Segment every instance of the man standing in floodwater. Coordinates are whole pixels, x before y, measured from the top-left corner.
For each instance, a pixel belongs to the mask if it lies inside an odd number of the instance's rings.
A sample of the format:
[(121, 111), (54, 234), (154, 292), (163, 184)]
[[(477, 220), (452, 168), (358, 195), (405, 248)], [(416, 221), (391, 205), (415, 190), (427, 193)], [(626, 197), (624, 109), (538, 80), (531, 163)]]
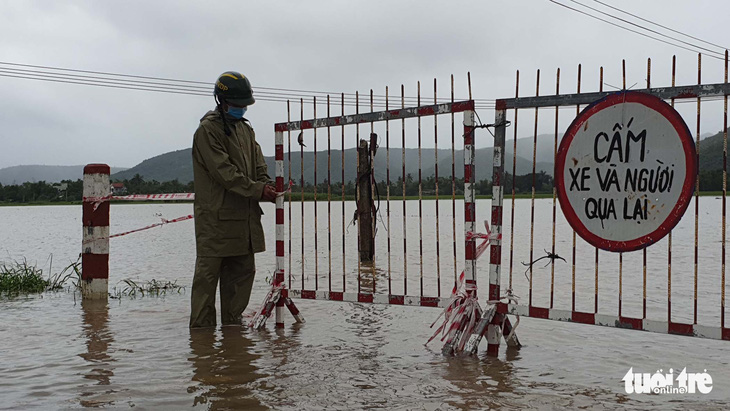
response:
[(261, 149), (255, 138), (253, 129), (244, 115), (248, 107), (255, 102), (251, 85), (246, 77), (237, 72), (230, 71), (222, 74), (216, 82), (214, 90), (216, 109), (208, 112), (201, 120), (194, 137), (192, 150), (195, 194), (194, 208), (197, 258), (192, 288), (190, 328), (216, 326), (215, 293), (220, 278), (221, 320), (222, 325), (240, 325), (242, 314), (248, 304), (255, 274), (254, 254), (265, 250), (265, 239), (261, 219), (262, 211), (258, 201), (275, 202), (276, 196)]

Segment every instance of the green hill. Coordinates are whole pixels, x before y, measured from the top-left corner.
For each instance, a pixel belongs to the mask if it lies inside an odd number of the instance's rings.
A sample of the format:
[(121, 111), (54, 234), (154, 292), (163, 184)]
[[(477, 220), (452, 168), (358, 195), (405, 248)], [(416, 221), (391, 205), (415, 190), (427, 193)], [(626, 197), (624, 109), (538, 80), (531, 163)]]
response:
[(719, 132), (711, 136), (703, 139), (700, 141), (700, 170), (702, 171), (723, 170), (723, 148), (724, 144), (723, 139), (723, 132)]
[[(162, 154), (146, 160), (131, 168), (111, 175), (113, 180), (129, 179), (139, 173), (145, 180), (170, 181), (176, 179), (183, 184), (193, 180), (191, 153), (190, 148)], [(700, 171), (722, 170), (723, 134), (720, 132), (703, 139), (700, 145)], [(285, 177), (289, 176), (289, 158), (291, 157), (292, 179), (298, 183), (302, 174), (302, 158), (304, 164), (303, 175), (307, 183), (314, 183), (315, 153), (311, 151), (295, 152), (285, 154)], [(553, 174), (553, 161), (554, 137), (550, 135), (538, 135), (536, 172), (545, 171), (549, 176)], [(533, 137), (517, 139), (516, 175), (522, 175), (532, 173)], [(476, 149), (476, 162), (477, 180), (491, 179), (492, 171), (493, 147)], [(403, 153), (401, 148), (391, 148), (389, 165), (391, 182), (402, 176), (403, 160)], [(354, 148), (344, 150), (344, 173), (345, 181), (354, 181), (356, 173), (356, 152)], [(434, 149), (422, 149), (421, 154), (422, 175), (424, 179), (435, 174), (435, 156)], [(451, 149), (438, 149), (438, 171), (440, 177), (451, 177)], [(333, 183), (342, 181), (342, 150), (331, 150), (331, 179)], [(375, 174), (378, 181), (386, 180), (387, 152), (385, 147), (380, 147), (375, 157)], [(405, 163), (406, 173), (417, 179), (418, 173), (418, 150), (413, 148), (405, 149)], [(316, 153), (317, 168), (317, 182), (321, 183), (327, 179), (327, 151), (320, 151)], [(505, 171), (512, 173), (513, 141), (508, 138), (506, 146)], [(456, 150), (454, 154), (455, 160), (455, 173), (457, 178), (463, 177), (463, 150)], [(274, 157), (266, 157), (270, 175), (274, 177)]]
[[(145, 180), (170, 181), (176, 179), (183, 184), (193, 179), (191, 149), (183, 149), (150, 158), (127, 170), (113, 174), (111, 178), (115, 180), (130, 179), (139, 173)], [(289, 178), (289, 160), (291, 156), (292, 180), (299, 182), (303, 173), (306, 183), (313, 183), (315, 179), (315, 156), (317, 161), (316, 172), (316, 179), (319, 184), (327, 179), (328, 156), (326, 151), (312, 152), (313, 151), (285, 153), (285, 176)], [(389, 163), (391, 180), (395, 181), (403, 173), (403, 159), (404, 155), (406, 173), (417, 179), (418, 172), (418, 149), (405, 149), (405, 156), (401, 148), (390, 148), (389, 162), (386, 147), (380, 147), (375, 157), (375, 174), (378, 181), (387, 180), (386, 168)], [(343, 169), (343, 150), (332, 150), (330, 154), (331, 168), (330, 178), (333, 183), (342, 181), (342, 169), (346, 181), (354, 181), (357, 161), (356, 149), (345, 149)], [(484, 148), (476, 150), (476, 161), (477, 179), (491, 179), (493, 154), (493, 148)], [(435, 175), (436, 154), (433, 149), (421, 149), (422, 178), (426, 178)], [(438, 149), (438, 167), (439, 177), (451, 177), (451, 149)], [(517, 156), (516, 174), (526, 174), (532, 172), (532, 162), (522, 157)], [(463, 149), (454, 152), (455, 172), (457, 178), (463, 177)], [(544, 171), (552, 176), (553, 162), (541, 161), (541, 156), (536, 165), (536, 172)], [(512, 171), (512, 147), (508, 146), (505, 163), (507, 172)], [(272, 179), (275, 172), (273, 157), (265, 157)], [(518, 150), (524, 145), (521, 141)], [(302, 172), (302, 160), (305, 166)], [(552, 146), (549, 150), (552, 157)], [(530, 156), (532, 142), (530, 141)]]
[[(83, 178), (83, 165), (68, 166), (48, 165), (20, 165), (0, 169), (0, 184), (5, 185), (20, 185), (27, 182), (33, 183), (43, 181), (50, 183), (57, 183), (63, 180), (68, 180), (75, 181)], [(126, 169), (117, 167), (112, 167), (110, 172), (115, 173)]]
[(159, 182), (170, 181), (177, 179), (180, 183), (185, 183), (192, 181), (193, 175), (191, 155), (191, 149), (188, 148), (159, 155), (143, 161), (139, 164), (126, 170), (111, 175), (112, 180), (118, 180), (131, 179), (137, 174), (141, 175), (146, 181), (155, 180)]

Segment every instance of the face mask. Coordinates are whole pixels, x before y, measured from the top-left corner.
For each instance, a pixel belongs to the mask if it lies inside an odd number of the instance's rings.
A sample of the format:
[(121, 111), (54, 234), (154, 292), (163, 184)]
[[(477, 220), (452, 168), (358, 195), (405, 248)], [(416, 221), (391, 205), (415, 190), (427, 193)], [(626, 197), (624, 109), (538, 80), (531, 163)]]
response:
[(227, 113), (231, 116), (237, 119), (241, 119), (247, 110), (247, 107), (235, 107), (229, 106)]

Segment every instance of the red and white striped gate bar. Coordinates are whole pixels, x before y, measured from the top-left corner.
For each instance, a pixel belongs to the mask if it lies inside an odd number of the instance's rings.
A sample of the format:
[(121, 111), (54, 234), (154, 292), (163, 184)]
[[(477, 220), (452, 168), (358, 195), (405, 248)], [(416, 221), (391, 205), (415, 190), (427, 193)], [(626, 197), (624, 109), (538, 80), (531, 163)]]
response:
[(445, 308), (449, 305), (451, 301), (450, 297), (438, 297), (407, 295), (401, 295), (378, 293), (374, 294), (367, 292), (342, 292), (323, 290), (293, 290), (288, 290), (292, 298), (315, 300), (338, 301), (342, 302), (367, 303), (390, 305)]
[(475, 158), (474, 147), (474, 111), (469, 110), (464, 112), (464, 205), (465, 209), (464, 218), (465, 242), (465, 281), (468, 289), (475, 290), (470, 285), (476, 286), (476, 240), (467, 234), (476, 232), (475, 191), (474, 183), (475, 179), (474, 173), (475, 171), (474, 162)]
[[(283, 286), (280, 296), (276, 304), (275, 315), (275, 325), (278, 329), (284, 327), (283, 312), (285, 302), (288, 298), (288, 292), (284, 280), (285, 255), (284, 238), (285, 240), (284, 225), (284, 196), (277, 196), (276, 201), (276, 270), (273, 285), (274, 287)], [(283, 135), (283, 131), (276, 131), (275, 134), (275, 188), (277, 193), (284, 193), (284, 167), (283, 162), (284, 158)]]
[[(498, 110), (495, 114), (495, 136), (493, 158), (493, 178), (491, 208), (491, 228), (493, 233), (498, 235), (490, 241), (489, 288), (489, 301), (495, 301), (500, 305), (500, 291), (502, 232), (502, 224), (504, 191), (502, 181), (504, 174), (504, 164), (503, 157), (505, 145), (506, 111)], [(497, 356), (502, 330), (503, 314), (499, 312), (492, 319), (487, 330), (487, 354), (493, 356)], [(506, 319), (505, 324), (510, 322)]]
[(279, 123), (275, 124), (275, 132), (292, 131), (335, 126), (353, 125), (381, 121), (411, 118), (421, 116), (431, 116), (441, 114), (445, 114), (462, 112), (474, 110), (474, 100), (466, 100), (457, 102), (437, 104), (432, 105), (398, 109), (377, 112), (338, 116), (315, 119)]
[(110, 190), (110, 167), (105, 164), (88, 164), (84, 168), (82, 216), (83, 225), (82, 248), (82, 276), (81, 287), (83, 299), (106, 299), (108, 295), (109, 261), (109, 234), (110, 204), (107, 197)]

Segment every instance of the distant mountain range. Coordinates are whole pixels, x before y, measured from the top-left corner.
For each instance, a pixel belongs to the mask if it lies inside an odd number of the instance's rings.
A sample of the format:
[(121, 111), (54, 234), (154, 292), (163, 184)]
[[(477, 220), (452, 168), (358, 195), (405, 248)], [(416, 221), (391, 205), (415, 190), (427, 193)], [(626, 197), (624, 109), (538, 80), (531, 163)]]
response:
[(190, 148), (162, 154), (145, 160), (133, 167), (116, 173), (112, 173), (111, 180), (118, 180), (131, 179), (137, 174), (141, 175), (145, 180), (157, 180), (158, 182), (171, 181), (175, 179), (182, 183), (186, 183), (193, 180), (192, 156)]
[[(138, 174), (147, 180), (168, 181), (176, 178), (183, 183), (191, 181), (193, 177), (191, 158), (191, 148), (163, 154), (146, 160), (134, 167), (112, 175), (112, 179), (122, 180), (129, 179)], [(315, 153), (310, 151), (298, 152), (291, 152), (291, 179), (299, 183), (302, 173), (302, 158), (304, 164), (303, 173), (306, 183), (314, 183), (315, 177), (319, 184), (327, 179), (328, 158), (325, 150), (316, 153), (317, 164), (315, 169)], [(378, 181), (387, 179), (386, 169), (389, 163), (391, 181), (395, 181), (403, 172), (403, 152), (401, 148), (391, 148), (388, 162), (388, 153), (385, 147), (380, 147), (375, 157), (375, 174)], [(344, 167), (342, 150), (331, 150), (331, 182), (341, 182), (343, 169), (345, 181), (354, 181), (356, 174), (356, 150), (353, 148), (344, 150)], [(553, 169), (553, 142), (545, 143), (547, 136), (539, 136), (536, 168), (537, 172), (543, 171), (552, 175)], [(518, 175), (532, 172), (532, 138), (518, 139), (518, 155), (516, 159), (516, 171)], [(475, 151), (477, 179), (491, 179), (492, 171), (493, 148), (482, 148)], [(435, 175), (436, 154), (434, 149), (421, 149), (422, 179)], [(451, 177), (451, 149), (438, 149), (438, 177)], [(405, 150), (405, 172), (417, 180), (418, 174), (418, 149), (409, 148)], [(463, 150), (456, 150), (454, 154), (455, 172), (457, 178), (463, 177)], [(505, 165), (508, 172), (512, 173), (512, 144), (508, 144)], [(265, 157), (272, 179), (275, 169), (274, 157)], [(289, 152), (284, 154), (285, 162), (284, 176), (289, 177)]]
[[(147, 180), (168, 181), (176, 179), (182, 183), (187, 183), (193, 179), (191, 149), (187, 148), (152, 157), (129, 169), (112, 167), (112, 180), (132, 179), (137, 173)], [(0, 169), (0, 184), (7, 185), (43, 181), (51, 183), (63, 180), (74, 180), (82, 178), (83, 166), (22, 165)], [(720, 132), (713, 135), (704, 134), (700, 146), (700, 170), (723, 169), (723, 136)], [(391, 148), (388, 163), (386, 147), (380, 147), (375, 157), (375, 173), (377, 181), (386, 180), (386, 167), (389, 162), (391, 182), (397, 180), (402, 174), (402, 161), (403, 153), (400, 148)], [(538, 135), (538, 143), (535, 155), (537, 172), (544, 171), (552, 176), (553, 165), (554, 135)], [(303, 172), (305, 181), (311, 184), (314, 180), (314, 152), (308, 150), (303, 153), (296, 151), (291, 153), (292, 180), (299, 182), (302, 172), (302, 156), (304, 164)], [(516, 175), (532, 173), (533, 137), (517, 139)], [(477, 149), (475, 153), (477, 180), (492, 178), (493, 147)], [(436, 154), (433, 149), (421, 149), (422, 179), (435, 175)], [(451, 149), (438, 149), (438, 173), (440, 177), (451, 177)], [(405, 150), (405, 172), (417, 180), (418, 174), (418, 149), (409, 148)], [(344, 172), (346, 181), (353, 181), (356, 174), (356, 152), (354, 148), (345, 150)], [(333, 183), (342, 181), (342, 150), (331, 150), (331, 178)], [(327, 151), (320, 151), (316, 154), (317, 164), (316, 170), (318, 183), (324, 182), (327, 177)], [(455, 172), (457, 178), (463, 177), (463, 150), (456, 150), (454, 154)], [(505, 158), (505, 170), (511, 173), (514, 141), (508, 137)], [(265, 157), (272, 179), (275, 171), (273, 157)], [(285, 153), (285, 176), (289, 176), (289, 153)]]
[[(0, 184), (7, 185), (13, 185), (22, 184), (26, 182), (37, 182), (44, 181), (48, 183), (56, 183), (65, 180), (71, 180), (75, 181), (83, 178), (83, 171), (84, 165), (68, 166), (42, 165), (19, 165), (0, 169)], [(127, 168), (111, 167), (112, 174), (125, 170)]]

